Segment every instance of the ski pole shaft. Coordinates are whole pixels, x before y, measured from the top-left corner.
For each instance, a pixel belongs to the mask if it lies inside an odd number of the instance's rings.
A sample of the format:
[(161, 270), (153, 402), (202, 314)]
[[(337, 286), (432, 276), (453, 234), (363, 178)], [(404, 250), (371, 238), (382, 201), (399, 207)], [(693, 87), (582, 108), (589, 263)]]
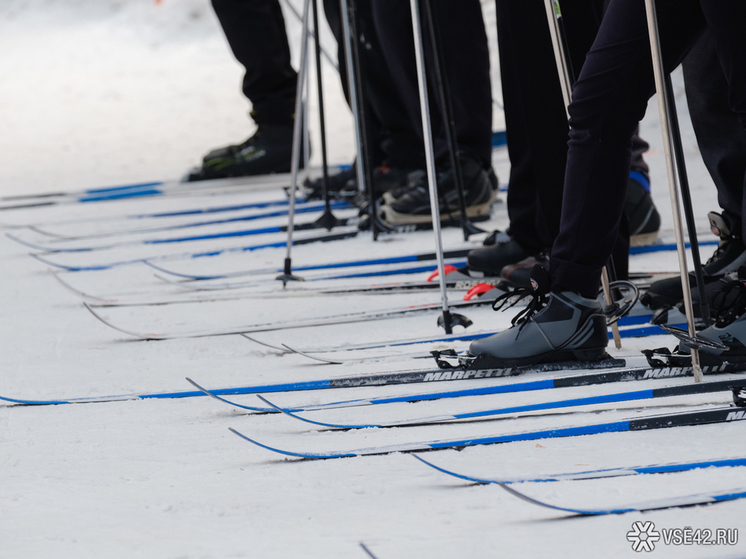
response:
[(452, 333), (446, 286), (441, 235), (439, 204), (433, 146), (425, 68), (424, 61), (422, 32), (418, 0), (410, 0), (414, 39), (415, 54), (419, 92), (422, 123), (431, 211), (436, 248), (438, 267), (438, 276), (440, 285), (444, 325), (447, 335)]
[[(667, 88), (658, 32), (657, 15), (654, 0), (645, 0), (646, 13), (656, 89), (658, 93), (657, 97), (668, 179), (670, 196), (673, 216), (685, 311), (689, 334), (692, 338), (696, 336), (690, 286), (688, 279), (688, 268), (679, 201), (678, 180), (674, 163), (674, 153), (673, 132), (671, 126), (671, 108)], [(691, 352), (693, 371), (695, 382), (703, 381), (698, 349), (692, 347)]]
[[(356, 167), (356, 176), (359, 190), (363, 192), (373, 187), (367, 184), (367, 167), (365, 143), (366, 141), (363, 115), (362, 96), (359, 90), (361, 85), (358, 79), (359, 75), (359, 69), (355, 63), (355, 54), (357, 50), (357, 34), (353, 35), (353, 31), (351, 27), (354, 16), (354, 0), (340, 0), (347, 72), (349, 94), (355, 127), (355, 135), (357, 152)], [(375, 200), (371, 197), (370, 204), (371, 211), (370, 215), (373, 237), (374, 241), (378, 235), (377, 221), (375, 213)]]
[(307, 75), (307, 61), (309, 18), (309, 10), (310, 0), (305, 0), (303, 10), (300, 66), (297, 81), (292, 153), (290, 195), (290, 200), (288, 216), (288, 228), (287, 249), (285, 263), (286, 274), (288, 272), (288, 268), (291, 261), (292, 235), (294, 224), (294, 218), (299, 166), (303, 124), (302, 120), (304, 83)]

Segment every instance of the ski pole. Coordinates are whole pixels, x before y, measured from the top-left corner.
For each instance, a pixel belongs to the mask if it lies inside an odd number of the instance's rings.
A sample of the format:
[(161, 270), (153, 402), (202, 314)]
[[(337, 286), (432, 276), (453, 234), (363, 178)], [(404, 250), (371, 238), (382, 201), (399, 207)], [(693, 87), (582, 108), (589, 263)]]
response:
[[(669, 186), (682, 287), (684, 304), (689, 336), (696, 339), (691, 292), (688, 277), (688, 266), (686, 258), (685, 243), (679, 203), (679, 183), (674, 162), (674, 155), (675, 151), (671, 117), (672, 111), (665, 75), (658, 32), (657, 15), (654, 0), (645, 0), (646, 13), (656, 89), (658, 93), (658, 105)], [(693, 372), (695, 382), (702, 382), (703, 378), (699, 358), (699, 353), (697, 347), (692, 347), (691, 352)]]
[(331, 209), (328, 188), (329, 179), (327, 153), (324, 99), (321, 59), (321, 47), (319, 38), (318, 7), (318, 0), (313, 0), (312, 8), (313, 22), (315, 41), (315, 63), (319, 112), (321, 142), (323, 199), (325, 204), (325, 209), (323, 214), (315, 223), (324, 227), (329, 231), (340, 223), (333, 214)]
[(355, 125), (357, 154), (356, 169), (358, 187), (361, 192), (368, 192), (370, 198), (369, 207), (370, 223), (374, 241), (376, 240), (380, 229), (375, 210), (375, 199), (373, 195), (373, 188), (367, 155), (367, 142), (361, 80), (357, 42), (358, 38), (356, 20), (355, 0), (340, 0), (342, 17), (345, 52), (349, 93)]
[(431, 39), (434, 63), (434, 74), (444, 125), (446, 141), (448, 148), (451, 167), (453, 171), (457, 190), (459, 195), (459, 201), (461, 216), (461, 223), (465, 242), (472, 235), (485, 232), (471, 223), (467, 216), (464, 181), (458, 150), (455, 122), (453, 114), (453, 108), (444, 57), (442, 42), (439, 25), (437, 18), (436, 7), (431, 4), (431, 0), (423, 0), (423, 4)]
[(303, 121), (303, 98), (304, 84), (307, 74), (308, 59), (307, 55), (309, 28), (309, 10), (310, 0), (304, 0), (301, 47), (300, 66), (297, 79), (293, 139), (291, 169), (290, 200), (288, 215), (288, 232), (286, 257), (284, 261), (284, 272), (277, 279), (283, 281), (283, 287), (290, 281), (302, 281), (302, 278), (293, 275), (292, 271), (291, 250), (292, 252), (295, 207), (302, 136)]
[(439, 319), (447, 334), (451, 334), (453, 325), (459, 324), (467, 328), (472, 322), (465, 316), (458, 314), (450, 314), (446, 289), (446, 280), (442, 244), (439, 205), (439, 197), (438, 197), (431, 124), (429, 114), (428, 94), (423, 53), (423, 43), (418, 0), (410, 0), (414, 36), (415, 58), (416, 62), (425, 152), (432, 221), (435, 239), (439, 281), (442, 301), (442, 315)]

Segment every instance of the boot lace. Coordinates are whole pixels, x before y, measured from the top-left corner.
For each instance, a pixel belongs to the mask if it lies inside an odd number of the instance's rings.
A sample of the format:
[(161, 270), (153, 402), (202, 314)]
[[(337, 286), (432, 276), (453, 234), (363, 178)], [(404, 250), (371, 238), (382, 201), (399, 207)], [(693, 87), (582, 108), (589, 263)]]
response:
[(519, 325), (519, 333), (535, 314), (544, 308), (549, 300), (549, 294), (536, 290), (523, 287), (519, 287), (500, 296), (494, 301), (492, 306), (494, 311), (506, 310), (511, 308), (520, 302), (529, 297), (531, 298), (527, 306), (510, 321), (513, 326)]

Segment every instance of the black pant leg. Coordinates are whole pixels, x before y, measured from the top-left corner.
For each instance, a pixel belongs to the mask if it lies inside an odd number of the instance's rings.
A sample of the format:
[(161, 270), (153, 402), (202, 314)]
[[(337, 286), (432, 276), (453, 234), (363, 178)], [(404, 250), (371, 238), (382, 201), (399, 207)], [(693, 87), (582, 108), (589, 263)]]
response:
[[(489, 53), (479, 0), (464, 0), (457, 2), (446, 0), (432, 0), (440, 24), (448, 83), (450, 88), (459, 149), (470, 152), (481, 159), (486, 167), (491, 164), (491, 117), (492, 113), (491, 86), (489, 75)], [(374, 0), (373, 5), (373, 16), (380, 43), (393, 80), (391, 87), (395, 88), (405, 107), (410, 125), (422, 142), (422, 130), (411, 17), (409, 3), (398, 0)], [(447, 154), (444, 128), (433, 79), (434, 74), (427, 30), (423, 28), (427, 68), (430, 112), (436, 158)], [(424, 166), (423, 152), (417, 166)]]
[(297, 74), (290, 64), (290, 53), (285, 28), (284, 20), (278, 0), (212, 0), (213, 6), (235, 57), (247, 69), (243, 82), (243, 92), (253, 105), (252, 116), (257, 123), (287, 124), (292, 123), (296, 96)]
[(738, 116), (742, 125), (746, 126), (746, 35), (743, 30), (746, 25), (746, 3), (741, 0), (700, 0), (702, 11), (716, 49), (721, 68), (729, 85), (728, 96), (728, 103), (730, 107)]
[(708, 30), (701, 38), (683, 62), (686, 94), (691, 118), (702, 158), (717, 188), (719, 204), (733, 231), (744, 236), (742, 217), (744, 213), (744, 179), (746, 175), (746, 133), (737, 116), (728, 106), (728, 84), (718, 59), (714, 42)]
[[(372, 15), (372, 0), (356, 0), (360, 41), (359, 47), (363, 95), (366, 106), (366, 126), (373, 165), (387, 164), (392, 167), (403, 168), (416, 167), (422, 156), (421, 135), (414, 130), (396, 88), (392, 87), (393, 79), (379, 42)], [(324, 0), (324, 7), (328, 23), (338, 43), (338, 57), (343, 90), (349, 104), (349, 96), (340, 4), (339, 0)]]
[[(567, 120), (543, 0), (496, 0), (496, 6), (502, 83), (511, 167), (511, 175), (508, 194), (508, 209), (511, 222), (510, 232), (520, 244), (535, 250), (545, 249), (551, 246), (559, 231), (560, 213), (567, 152), (568, 130)], [(576, 72), (581, 69), (586, 53), (590, 48), (598, 28), (600, 7), (595, 0), (563, 0), (562, 6), (572, 67)]]
[[(651, 58), (644, 4), (639, 0), (612, 0), (576, 85), (570, 110), (570, 137), (560, 231), (552, 250), (551, 274), (555, 291), (570, 290), (591, 298), (598, 292), (601, 268), (606, 264), (616, 241), (623, 208), (630, 167), (632, 136), (647, 107), (647, 102), (654, 90)], [(704, 29), (704, 19), (697, 0), (658, 0), (657, 5), (665, 65), (669, 71), (678, 65)]]

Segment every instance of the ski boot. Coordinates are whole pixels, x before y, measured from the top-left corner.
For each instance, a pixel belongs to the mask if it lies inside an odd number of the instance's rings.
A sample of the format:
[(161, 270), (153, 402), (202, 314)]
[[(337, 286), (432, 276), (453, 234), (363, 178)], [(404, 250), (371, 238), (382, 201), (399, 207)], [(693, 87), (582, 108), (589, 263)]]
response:
[[(409, 177), (411, 181), (406, 188), (396, 189), (383, 200), (387, 203), (381, 208), (385, 221), (394, 224), (414, 224), (432, 222), (429, 189), (425, 173), (411, 173)], [(487, 172), (477, 159), (461, 154), (461, 160), (464, 183), (466, 208), (467, 217), (487, 219), (496, 195)], [(461, 219), (460, 199), (453, 170), (448, 166), (440, 169), (437, 176), (441, 220), (457, 222)]]
[(610, 358), (604, 349), (608, 344), (607, 321), (600, 303), (595, 299), (587, 299), (573, 292), (549, 293), (549, 276), (544, 268), (537, 266), (532, 273), (532, 290), (518, 289), (504, 298), (496, 300), (494, 307), (499, 310), (512, 297), (519, 297), (511, 306), (526, 297), (531, 297), (531, 301), (512, 321), (512, 327), (493, 336), (472, 342), (469, 351), (475, 358), (474, 366), (489, 368), (523, 366), (549, 362), (572, 361), (598, 361)]
[[(742, 265), (746, 263), (746, 247), (740, 237), (732, 231), (728, 223), (721, 215), (712, 211), (708, 215), (712, 232), (720, 237), (719, 246), (703, 268), (705, 287), (716, 283), (728, 273), (735, 271)], [(673, 277), (655, 282), (641, 298), (642, 303), (650, 309), (655, 310), (668, 306), (672, 307), (678, 304), (683, 298), (683, 294), (680, 277)], [(691, 272), (689, 282), (693, 292), (697, 289), (695, 276)]]
[[(194, 181), (233, 177), (260, 175), (275, 173), (287, 173), (291, 171), (291, 165), (293, 134), (293, 124), (260, 124), (256, 133), (241, 144), (228, 146), (211, 151), (203, 159), (202, 166), (188, 174), (187, 181)], [(303, 167), (304, 156), (301, 152), (300, 162)]]

